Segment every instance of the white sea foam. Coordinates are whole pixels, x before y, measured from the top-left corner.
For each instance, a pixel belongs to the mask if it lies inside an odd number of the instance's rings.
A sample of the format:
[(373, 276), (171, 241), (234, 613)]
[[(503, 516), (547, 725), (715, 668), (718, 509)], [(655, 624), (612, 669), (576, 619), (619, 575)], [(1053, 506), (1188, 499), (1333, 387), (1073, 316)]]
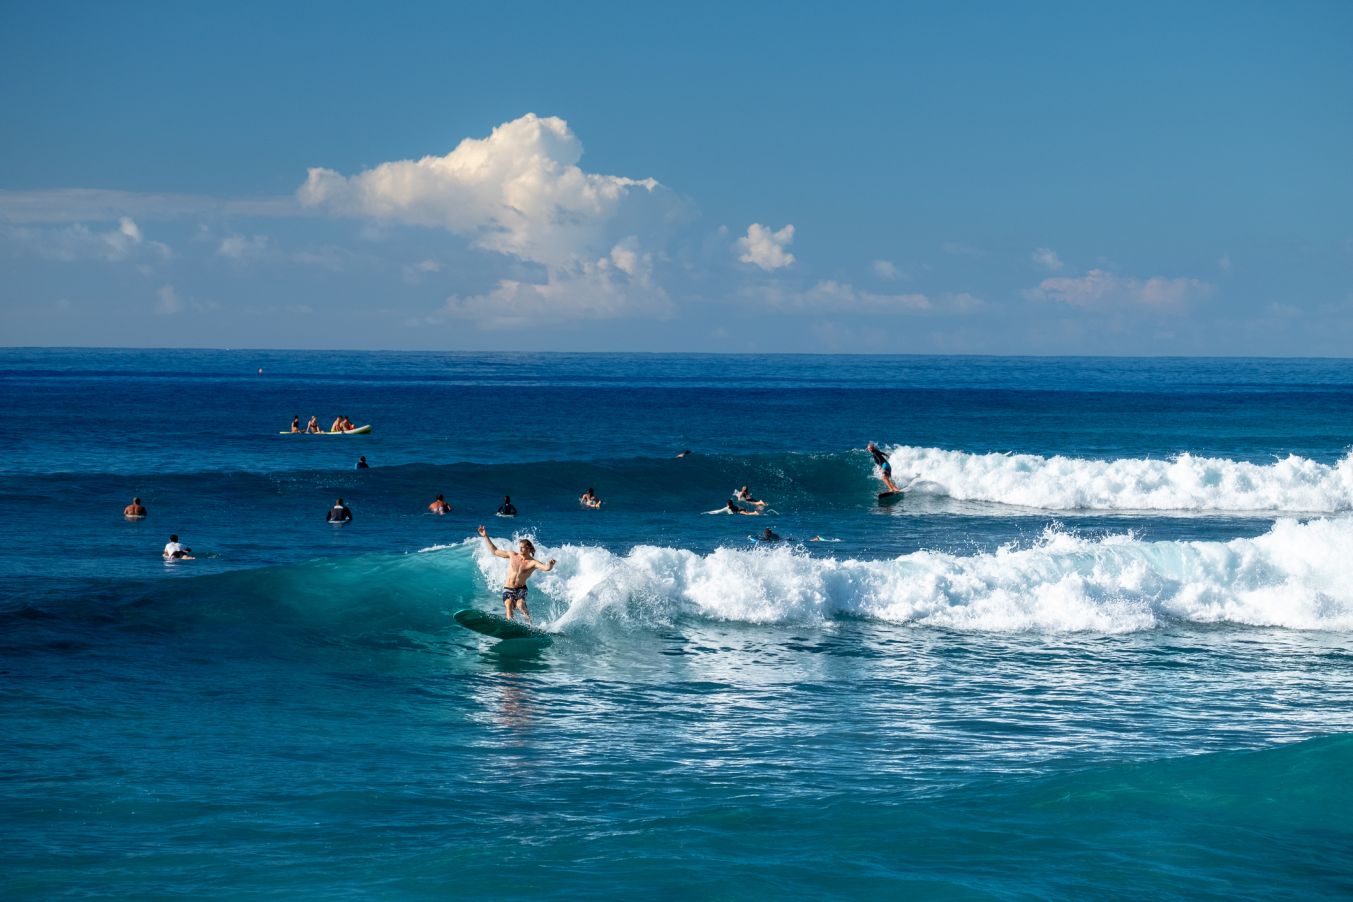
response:
[(939, 494), (964, 501), (984, 501), (1049, 510), (1335, 513), (1353, 510), (1353, 453), (1330, 466), (1294, 455), (1266, 464), (1182, 455), (1168, 459), (1135, 459), (1097, 460), (1017, 454), (976, 454), (930, 448), (900, 446), (888, 453), (894, 472), (921, 474), (913, 492)]
[[(753, 623), (812, 622), (847, 615), (968, 630), (1120, 633), (1149, 629), (1174, 620), (1310, 629), (1353, 630), (1353, 518), (1332, 518), (1309, 521), (1281, 520), (1261, 537), (1223, 542), (1143, 542), (1129, 535), (1090, 539), (1051, 529), (1032, 545), (968, 556), (923, 551), (884, 561), (820, 558), (792, 548), (720, 549), (707, 555), (668, 547), (638, 546), (623, 556), (597, 547), (540, 548), (540, 556), (560, 558), (555, 572), (534, 576), (532, 606), (539, 616), (551, 610), (558, 628), (610, 618), (641, 623), (663, 623), (686, 617)], [(478, 566), (491, 586), (501, 581), (504, 562), (492, 557), (480, 543), (475, 550)]]

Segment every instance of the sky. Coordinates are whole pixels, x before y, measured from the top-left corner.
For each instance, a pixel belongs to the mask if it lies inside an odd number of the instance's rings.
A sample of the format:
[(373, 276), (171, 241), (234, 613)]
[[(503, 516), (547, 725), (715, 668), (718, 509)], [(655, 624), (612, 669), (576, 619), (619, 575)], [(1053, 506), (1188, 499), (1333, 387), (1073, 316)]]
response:
[(5, 0), (0, 42), (0, 345), (14, 346), (234, 347), (504, 351), (628, 351), (957, 354), (1350, 356), (1353, 352), (1353, 2), (1061, 2), (731, 3), (87, 3)]

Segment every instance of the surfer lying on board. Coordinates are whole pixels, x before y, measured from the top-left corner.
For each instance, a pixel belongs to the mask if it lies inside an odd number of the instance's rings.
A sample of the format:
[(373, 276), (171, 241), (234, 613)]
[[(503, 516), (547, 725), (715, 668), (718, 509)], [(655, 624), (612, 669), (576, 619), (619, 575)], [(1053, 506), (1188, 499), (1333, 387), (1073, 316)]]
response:
[(867, 449), (871, 454), (876, 465), (879, 469), (880, 475), (888, 490), (895, 493), (901, 491), (893, 481), (891, 475), (891, 465), (887, 458), (883, 453), (873, 442), (868, 442)]
[(139, 519), (147, 517), (147, 509), (142, 505), (140, 497), (134, 497), (131, 503), (124, 508), (123, 514), (125, 518), (132, 519)]
[(586, 507), (597, 509), (601, 507), (603, 502), (595, 495), (593, 488), (589, 487), (580, 497), (580, 503)]
[(333, 523), (344, 523), (351, 522), (353, 518), (352, 512), (345, 504), (340, 496), (326, 515), (326, 522)]
[(429, 504), (429, 512), (436, 514), (446, 514), (452, 512), (452, 507), (449, 503), (445, 501), (443, 494), (439, 493), (433, 502)]
[(761, 512), (758, 510), (745, 509), (738, 507), (731, 499), (726, 503), (725, 512), (753, 516), (759, 516)]
[(484, 525), (479, 525), (478, 532), (494, 555), (509, 560), (502, 596), (506, 611), (506, 618), (512, 621), (514, 610), (519, 611), (526, 623), (531, 624), (531, 618), (526, 602), (528, 589), (526, 584), (532, 573), (539, 571), (549, 572), (554, 568), (556, 561), (554, 558), (543, 564), (534, 559), (535, 547), (529, 539), (519, 539), (519, 551), (514, 552), (498, 549), (488, 536)]

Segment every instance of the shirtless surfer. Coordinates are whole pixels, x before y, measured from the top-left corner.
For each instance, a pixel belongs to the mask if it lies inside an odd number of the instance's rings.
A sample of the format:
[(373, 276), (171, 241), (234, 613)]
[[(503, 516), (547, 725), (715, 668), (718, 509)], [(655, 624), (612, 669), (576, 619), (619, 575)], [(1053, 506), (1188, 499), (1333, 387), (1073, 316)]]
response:
[(507, 619), (512, 621), (514, 610), (519, 611), (526, 623), (531, 624), (531, 619), (526, 600), (528, 589), (526, 584), (532, 573), (539, 571), (550, 572), (557, 562), (554, 558), (543, 564), (534, 559), (535, 549), (533, 543), (527, 539), (519, 539), (519, 551), (514, 552), (498, 549), (488, 536), (484, 525), (479, 525), (478, 532), (495, 556), (509, 560), (507, 573), (502, 593)]
[(443, 494), (439, 493), (433, 502), (429, 504), (429, 512), (441, 515), (452, 512), (452, 507), (449, 503), (445, 501)]
[(139, 497), (134, 497), (131, 503), (125, 507), (123, 513), (125, 518), (130, 519), (141, 519), (147, 516), (147, 509), (142, 505)]
[(724, 509), (724, 513), (737, 514), (753, 516), (760, 516), (760, 510), (743, 509), (737, 506), (733, 500), (728, 500)]
[(593, 488), (589, 487), (583, 495), (581, 495), (579, 500), (582, 505), (589, 508), (598, 509), (601, 507), (603, 502), (596, 496)]
[(322, 432), (322, 430), (317, 419), (317, 416), (312, 415), (309, 419), (305, 431), (308, 434), (316, 434)]
[(880, 449), (873, 442), (869, 442), (867, 448), (879, 470), (881, 478), (889, 491), (895, 493), (901, 491), (892, 479), (890, 462)]

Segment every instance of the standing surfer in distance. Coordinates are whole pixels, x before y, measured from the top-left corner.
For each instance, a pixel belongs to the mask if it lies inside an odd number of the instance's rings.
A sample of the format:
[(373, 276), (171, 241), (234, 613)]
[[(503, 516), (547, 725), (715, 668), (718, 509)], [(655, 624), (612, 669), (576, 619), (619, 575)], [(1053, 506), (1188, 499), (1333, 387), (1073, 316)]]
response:
[(878, 468), (882, 479), (889, 492), (896, 493), (901, 491), (892, 479), (890, 462), (880, 449), (872, 441), (867, 444), (867, 449), (871, 454), (875, 464)]
[(351, 510), (346, 505), (341, 497), (336, 500), (334, 505), (328, 512), (326, 516), (326, 522), (333, 523), (346, 523), (351, 522), (353, 518)]
[(142, 505), (139, 497), (134, 497), (131, 503), (124, 508), (123, 514), (126, 519), (141, 519), (147, 516), (147, 509)]
[(519, 539), (519, 551), (514, 552), (498, 549), (487, 533), (484, 525), (479, 525), (478, 532), (494, 555), (509, 561), (502, 594), (507, 619), (512, 621), (514, 610), (519, 611), (526, 623), (531, 624), (531, 618), (526, 601), (528, 591), (527, 582), (533, 572), (540, 571), (549, 572), (555, 567), (556, 559), (550, 559), (545, 565), (535, 560), (535, 547), (529, 539)]
[(514, 505), (510, 502), (510, 496), (505, 495), (503, 503), (501, 504), (496, 513), (502, 516), (516, 516), (518, 512)]

